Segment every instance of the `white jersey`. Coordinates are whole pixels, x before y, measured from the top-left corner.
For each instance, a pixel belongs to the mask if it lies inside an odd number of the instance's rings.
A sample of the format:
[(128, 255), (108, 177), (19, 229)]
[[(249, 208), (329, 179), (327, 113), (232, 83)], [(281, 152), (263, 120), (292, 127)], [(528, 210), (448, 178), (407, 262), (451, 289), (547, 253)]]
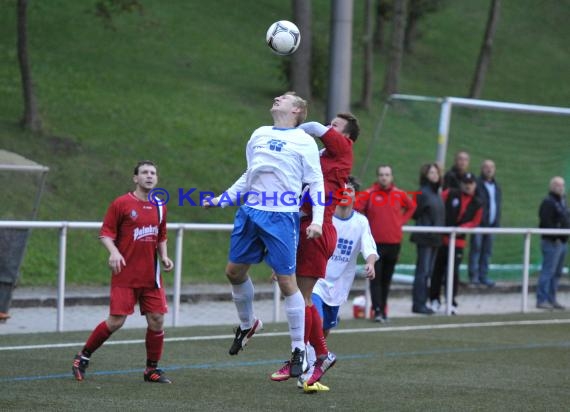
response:
[(318, 279), (312, 292), (320, 296), (324, 303), (330, 306), (339, 306), (347, 300), (356, 272), (356, 264), (359, 251), (365, 259), (372, 255), (376, 255), (378, 260), (378, 255), (375, 242), (372, 236), (369, 224), (367, 218), (363, 215), (353, 210), (352, 215), (346, 219), (338, 218), (335, 214), (333, 217), (333, 223), (337, 232), (337, 244), (333, 256), (328, 260), (326, 271), (326, 275), (324, 279)]
[[(318, 193), (324, 193), (324, 186), (318, 147), (313, 138), (302, 130), (297, 128), (278, 128), (270, 126), (263, 126), (254, 131), (246, 147), (247, 170), (220, 198), (220, 206), (227, 206), (229, 202), (234, 205), (239, 204), (241, 198), (247, 195), (246, 204), (256, 209), (268, 211), (289, 212), (298, 212), (303, 182), (309, 184), (311, 199), (318, 199)], [(324, 206), (314, 202), (313, 211), (313, 223), (322, 224), (324, 210)]]

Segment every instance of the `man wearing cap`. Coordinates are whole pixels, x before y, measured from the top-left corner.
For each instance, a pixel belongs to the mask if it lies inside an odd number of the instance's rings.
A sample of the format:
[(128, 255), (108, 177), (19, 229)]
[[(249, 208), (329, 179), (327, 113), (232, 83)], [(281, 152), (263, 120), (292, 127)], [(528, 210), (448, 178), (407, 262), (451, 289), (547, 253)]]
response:
[[(445, 226), (468, 228), (476, 227), (480, 224), (482, 216), (482, 203), (475, 195), (477, 185), (475, 176), (471, 172), (467, 172), (461, 177), (459, 189), (451, 188), (447, 189), (442, 192), (442, 196), (445, 207)], [(446, 284), (447, 266), (449, 247), (449, 235), (443, 235), (443, 244), (438, 251), (434, 268), (431, 285), (430, 296), (432, 310), (437, 311), (441, 306), (441, 301), (440, 296), (442, 283)], [(466, 241), (465, 234), (456, 234), (455, 250), (453, 292), (452, 313), (457, 314), (457, 303), (456, 299), (459, 276), (459, 267), (462, 259)]]

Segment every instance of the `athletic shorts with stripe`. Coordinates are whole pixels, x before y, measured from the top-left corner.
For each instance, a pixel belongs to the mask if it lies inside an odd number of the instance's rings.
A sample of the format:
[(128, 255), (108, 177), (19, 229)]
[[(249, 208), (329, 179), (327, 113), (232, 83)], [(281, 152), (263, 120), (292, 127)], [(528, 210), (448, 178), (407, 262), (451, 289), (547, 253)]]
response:
[(234, 226), (230, 240), (229, 262), (243, 264), (256, 264), (265, 259), (266, 263), (279, 275), (291, 275), (296, 273), (296, 253), (299, 236), (299, 212), (276, 212), (259, 210), (245, 205), (239, 208), (235, 215)]

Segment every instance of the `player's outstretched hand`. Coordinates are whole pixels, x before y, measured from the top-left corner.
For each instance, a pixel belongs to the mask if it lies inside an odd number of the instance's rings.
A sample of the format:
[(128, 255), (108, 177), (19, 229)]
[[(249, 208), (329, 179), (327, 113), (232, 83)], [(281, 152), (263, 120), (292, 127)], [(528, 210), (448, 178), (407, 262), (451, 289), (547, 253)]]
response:
[(161, 261), (165, 272), (170, 272), (174, 267), (173, 261), (168, 257), (165, 257), (161, 258)]
[(205, 197), (202, 204), (202, 207), (206, 209), (218, 206), (219, 202), (219, 198), (209, 197)]
[(306, 230), (306, 234), (308, 239), (314, 239), (320, 237), (322, 234), (322, 229), (321, 225), (313, 223), (308, 226)]

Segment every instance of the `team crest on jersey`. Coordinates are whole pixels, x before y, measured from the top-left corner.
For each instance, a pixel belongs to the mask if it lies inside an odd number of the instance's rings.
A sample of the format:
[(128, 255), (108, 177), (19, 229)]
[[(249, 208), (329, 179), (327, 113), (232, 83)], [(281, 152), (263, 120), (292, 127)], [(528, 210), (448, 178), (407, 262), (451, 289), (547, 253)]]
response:
[(272, 140), (268, 141), (269, 149), (273, 151), (281, 152), (284, 145), (286, 145), (286, 142), (278, 139), (270, 139)]
[(341, 255), (349, 255), (352, 253), (353, 241), (348, 239), (340, 238), (338, 240), (337, 248), (338, 248)]
[(135, 209), (131, 210), (130, 215), (131, 219), (136, 220), (138, 218), (138, 214)]

